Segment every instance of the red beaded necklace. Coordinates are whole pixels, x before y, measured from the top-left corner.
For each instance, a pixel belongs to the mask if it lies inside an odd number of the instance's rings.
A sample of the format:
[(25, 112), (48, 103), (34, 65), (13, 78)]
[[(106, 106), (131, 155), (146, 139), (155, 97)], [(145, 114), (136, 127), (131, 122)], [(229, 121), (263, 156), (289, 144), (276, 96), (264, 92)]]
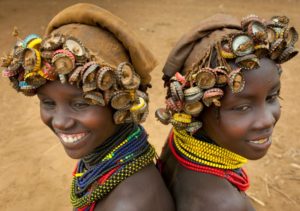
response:
[(226, 170), (212, 167), (206, 166), (199, 164), (193, 163), (189, 161), (176, 152), (176, 151), (173, 144), (174, 138), (174, 132), (172, 131), (170, 135), (168, 140), (168, 144), (170, 148), (171, 151), (180, 164), (186, 168), (191, 170), (203, 173), (210, 174), (224, 178), (227, 180), (241, 191), (246, 191), (249, 187), (249, 181), (248, 177), (246, 173), (242, 168), (241, 171), (241, 175), (231, 170)]

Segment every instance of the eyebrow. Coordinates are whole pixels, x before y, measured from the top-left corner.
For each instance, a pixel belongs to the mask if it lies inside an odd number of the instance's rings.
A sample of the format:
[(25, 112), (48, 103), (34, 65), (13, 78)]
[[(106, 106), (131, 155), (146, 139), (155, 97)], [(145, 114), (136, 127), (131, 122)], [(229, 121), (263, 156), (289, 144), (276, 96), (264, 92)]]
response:
[(281, 88), (281, 82), (280, 81), (274, 85), (270, 90), (271, 91), (273, 91)]
[[(255, 96), (255, 94), (249, 93), (239, 93), (235, 96), (237, 97), (245, 99), (254, 98)], [(273, 86), (271, 88), (268, 92), (269, 93), (274, 92), (272, 91), (279, 90), (281, 87), (281, 83), (280, 81), (278, 82)]]
[[(83, 94), (81, 93), (77, 93), (79, 94), (74, 94), (68, 95), (72, 98), (80, 98), (78, 97), (82, 98), (83, 96)], [(40, 92), (36, 94), (38, 95), (36, 96), (42, 96), (46, 97), (50, 96), (42, 92)]]
[(46, 95), (40, 92), (39, 93), (38, 91), (37, 96), (44, 96)]

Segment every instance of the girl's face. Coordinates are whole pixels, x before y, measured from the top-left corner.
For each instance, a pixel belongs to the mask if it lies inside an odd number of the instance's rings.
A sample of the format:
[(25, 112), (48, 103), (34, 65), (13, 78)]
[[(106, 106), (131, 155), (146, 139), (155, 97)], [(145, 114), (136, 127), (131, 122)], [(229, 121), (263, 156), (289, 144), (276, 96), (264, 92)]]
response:
[(93, 105), (89, 105), (82, 96), (83, 91), (75, 86), (67, 84), (62, 84), (58, 81), (53, 81), (46, 84), (39, 88), (37, 94), (40, 101), (40, 111), (42, 120), (58, 137), (64, 147), (67, 154), (72, 158), (77, 159), (81, 158), (90, 153), (97, 147), (102, 144), (108, 138), (113, 135), (117, 127), (114, 123), (112, 111), (109, 107), (105, 107)]
[(278, 99), (280, 88), (280, 78), (277, 67), (273, 61), (269, 59), (264, 58), (260, 60), (260, 67), (252, 70), (243, 70), (246, 84), (243, 91), (235, 94), (230, 91), (229, 87), (226, 87), (225, 94), (221, 101), (221, 106), (219, 110), (212, 106), (207, 109), (202, 115), (203, 129), (206, 134), (220, 146), (238, 154), (246, 158), (255, 160), (264, 156), (271, 144), (271, 137), (274, 127), (280, 116), (280, 105)]

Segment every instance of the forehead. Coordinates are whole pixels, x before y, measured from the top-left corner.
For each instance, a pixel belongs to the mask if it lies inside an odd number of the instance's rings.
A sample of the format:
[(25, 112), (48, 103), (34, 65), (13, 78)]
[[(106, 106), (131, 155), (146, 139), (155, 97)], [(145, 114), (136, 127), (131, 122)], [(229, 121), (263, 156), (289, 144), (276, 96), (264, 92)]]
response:
[(70, 98), (82, 96), (83, 93), (81, 89), (75, 86), (68, 84), (69, 83), (63, 84), (59, 81), (50, 81), (38, 88), (37, 93), (39, 95), (45, 95), (50, 97), (54, 97), (58, 96), (61, 97)]
[(232, 93), (228, 86), (227, 88), (226, 86), (224, 98), (223, 96), (222, 100), (224, 100), (234, 98), (240, 98), (238, 97), (244, 98), (248, 96), (252, 96), (253, 97), (261, 95), (265, 95), (272, 91), (272, 89), (277, 88), (280, 84), (280, 77), (278, 68), (274, 61), (271, 60), (267, 58), (264, 58), (260, 60), (260, 65), (258, 68), (250, 70), (244, 70), (242, 71), (244, 78), (245, 82), (245, 86), (243, 90), (239, 93)]

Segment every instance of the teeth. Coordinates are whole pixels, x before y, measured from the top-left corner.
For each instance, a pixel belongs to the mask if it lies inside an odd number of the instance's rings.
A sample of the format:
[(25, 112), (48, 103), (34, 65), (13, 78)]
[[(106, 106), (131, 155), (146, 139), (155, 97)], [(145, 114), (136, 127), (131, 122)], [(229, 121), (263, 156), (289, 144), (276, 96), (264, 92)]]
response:
[(263, 138), (265, 139), (254, 140), (250, 142), (257, 144), (262, 144), (267, 142), (268, 140), (268, 138)]
[(68, 143), (74, 143), (78, 141), (83, 138), (86, 134), (87, 133), (81, 133), (77, 134), (59, 134), (59, 135), (63, 142)]

